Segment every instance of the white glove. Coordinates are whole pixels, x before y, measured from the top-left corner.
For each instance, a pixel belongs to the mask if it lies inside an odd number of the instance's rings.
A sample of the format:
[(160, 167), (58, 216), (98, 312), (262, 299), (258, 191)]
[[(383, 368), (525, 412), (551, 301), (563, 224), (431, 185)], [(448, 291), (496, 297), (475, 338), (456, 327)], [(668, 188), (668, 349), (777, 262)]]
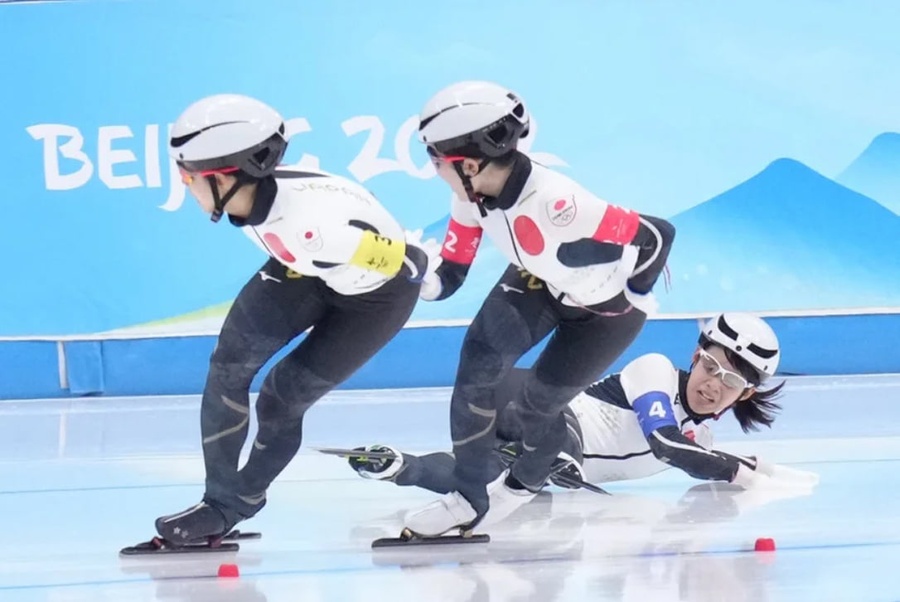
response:
[(732, 483), (741, 486), (745, 491), (734, 498), (742, 512), (751, 507), (759, 506), (779, 500), (789, 499), (811, 495), (816, 483), (810, 480), (795, 481), (778, 479), (758, 471), (753, 470), (742, 464), (739, 469)]
[(440, 255), (443, 246), (434, 238), (422, 241), (423, 230), (418, 230), (405, 232), (405, 239), (408, 244), (412, 244), (423, 250), (428, 255), (428, 266), (420, 288), (420, 298), (427, 301), (433, 301), (442, 293), (442, 287), (440, 279), (435, 272), (443, 260)]
[(442, 285), (439, 277), (433, 272), (428, 272), (424, 278), (421, 284), (419, 296), (423, 301), (434, 301), (442, 294)]
[(755, 472), (765, 475), (780, 483), (787, 485), (806, 486), (813, 487), (819, 483), (819, 475), (813, 472), (796, 469), (781, 465), (770, 463), (758, 458)]
[(632, 291), (626, 283), (624, 291), (624, 295), (632, 306), (649, 316), (656, 314), (659, 308), (659, 304), (652, 291), (645, 294), (642, 294)]
[(744, 459), (749, 463), (755, 462), (755, 469), (751, 469), (747, 464), (741, 463), (732, 483), (744, 489), (742, 493), (734, 498), (741, 508), (753, 507), (779, 500), (806, 496), (811, 495), (819, 480), (819, 476), (815, 473), (787, 467), (767, 462), (757, 457)]

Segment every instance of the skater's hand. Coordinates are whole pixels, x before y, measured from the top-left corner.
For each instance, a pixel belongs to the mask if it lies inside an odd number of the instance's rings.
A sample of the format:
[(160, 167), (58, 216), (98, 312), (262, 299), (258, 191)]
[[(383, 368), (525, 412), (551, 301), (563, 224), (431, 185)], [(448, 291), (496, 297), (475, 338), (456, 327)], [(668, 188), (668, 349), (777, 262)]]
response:
[(408, 279), (412, 282), (417, 283), (421, 283), (426, 275), (429, 261), (427, 255), (424, 250), (417, 246), (407, 243), (405, 250), (404, 264), (409, 272)]
[(796, 469), (781, 465), (770, 463), (760, 458), (756, 458), (756, 467), (755, 472), (766, 476), (781, 484), (788, 486), (792, 485), (800, 487), (815, 487), (819, 480), (819, 475), (813, 472)]
[(818, 483), (818, 476), (814, 473), (792, 469), (781, 466), (770, 465), (773, 472), (773, 476), (749, 468), (742, 464), (731, 482), (748, 490), (779, 490), (787, 492), (795, 492), (800, 495), (809, 495)]
[[(808, 475), (814, 475), (815, 479), (807, 477), (803, 479), (784, 478), (788, 473), (782, 472), (775, 478), (741, 464), (733, 483), (742, 487), (745, 491), (740, 495), (735, 497), (735, 501), (744, 509), (763, 505), (776, 501), (808, 496), (812, 494), (818, 479), (817, 475), (803, 471), (787, 470)], [(776, 467), (772, 465), (765, 465), (778, 473), (787, 467)]]
[(632, 290), (630, 286), (626, 282), (626, 286), (623, 292), (625, 297), (634, 308), (640, 310), (648, 316), (655, 315), (659, 308), (659, 303), (652, 291), (645, 294), (638, 293)]
[(442, 262), (440, 254), (442, 246), (436, 239), (432, 238), (422, 241), (423, 230), (416, 230), (414, 231), (406, 231), (406, 241), (408, 245), (412, 245), (422, 250), (427, 258), (427, 267), (425, 267), (421, 280), (422, 284), (420, 292), (420, 298), (427, 301), (435, 300), (442, 293), (442, 286), (440, 278), (435, 272)]

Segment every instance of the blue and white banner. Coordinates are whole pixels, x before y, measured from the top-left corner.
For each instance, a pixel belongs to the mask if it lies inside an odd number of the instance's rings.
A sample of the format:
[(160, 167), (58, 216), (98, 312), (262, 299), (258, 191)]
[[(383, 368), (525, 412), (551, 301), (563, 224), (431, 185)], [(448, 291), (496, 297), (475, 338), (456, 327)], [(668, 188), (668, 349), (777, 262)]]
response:
[[(264, 0), (82, 0), (77, 2), (5, 3), (0, 8), (0, 111), (0, 252), (5, 294), (0, 296), (0, 337), (54, 337), (116, 332), (215, 332), (232, 298), (266, 259), (235, 227), (210, 223), (184, 191), (164, 151), (168, 127), (181, 110), (201, 96), (228, 91), (253, 95), (278, 108), (288, 120), (292, 143), (286, 160), (350, 176), (372, 190), (406, 227), (442, 238), (450, 192), (435, 174), (415, 136), (416, 115), (428, 96), (459, 79), (491, 79), (519, 92), (536, 118), (536, 135), (528, 153), (574, 177), (608, 201), (672, 220), (679, 231), (670, 261), (671, 287), (657, 286), (662, 314), (705, 313), (731, 309), (778, 313), (900, 307), (900, 127), (900, 39), (896, 34), (900, 5), (885, 2), (749, 1), (713, 5), (524, 1), (434, 3)], [(464, 289), (448, 301), (418, 304), (413, 320), (469, 320), (506, 263), (490, 245), (483, 247)]]

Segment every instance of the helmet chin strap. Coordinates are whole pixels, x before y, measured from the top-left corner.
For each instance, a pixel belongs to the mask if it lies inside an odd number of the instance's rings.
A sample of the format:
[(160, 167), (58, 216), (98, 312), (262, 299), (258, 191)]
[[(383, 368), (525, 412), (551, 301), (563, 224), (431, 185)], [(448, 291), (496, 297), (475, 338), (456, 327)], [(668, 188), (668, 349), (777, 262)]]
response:
[[(457, 161), (452, 164), (455, 170), (461, 180), (469, 201), (475, 203), (479, 210), (481, 217), (487, 217), (487, 212), (484, 207), (480, 197), (474, 191), (471, 180), (471, 177), (465, 174), (462, 167), (462, 161)], [(487, 163), (486, 159), (479, 167), (479, 174)]]
[(226, 193), (224, 197), (220, 196), (219, 188), (215, 176), (211, 174), (206, 176), (208, 182), (212, 191), (214, 203), (214, 209), (211, 215), (211, 221), (215, 223), (220, 220), (224, 212), (224, 207), (227, 202), (233, 198), (233, 197), (244, 184), (239, 177), (232, 186)]

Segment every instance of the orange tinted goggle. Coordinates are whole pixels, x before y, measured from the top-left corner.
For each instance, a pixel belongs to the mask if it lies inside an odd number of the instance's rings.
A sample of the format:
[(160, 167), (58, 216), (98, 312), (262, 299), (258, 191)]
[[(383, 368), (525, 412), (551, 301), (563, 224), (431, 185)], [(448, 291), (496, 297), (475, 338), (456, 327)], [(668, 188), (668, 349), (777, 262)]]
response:
[(462, 161), (467, 157), (452, 155), (442, 155), (432, 147), (428, 146), (426, 149), (429, 156), (435, 166), (439, 165), (441, 163), (446, 163), (450, 164)]
[(186, 185), (190, 185), (195, 177), (206, 177), (217, 174), (223, 174), (234, 173), (240, 169), (237, 167), (228, 167), (216, 169), (195, 171), (191, 171), (187, 169), (182, 165), (178, 165), (179, 172), (183, 183)]

